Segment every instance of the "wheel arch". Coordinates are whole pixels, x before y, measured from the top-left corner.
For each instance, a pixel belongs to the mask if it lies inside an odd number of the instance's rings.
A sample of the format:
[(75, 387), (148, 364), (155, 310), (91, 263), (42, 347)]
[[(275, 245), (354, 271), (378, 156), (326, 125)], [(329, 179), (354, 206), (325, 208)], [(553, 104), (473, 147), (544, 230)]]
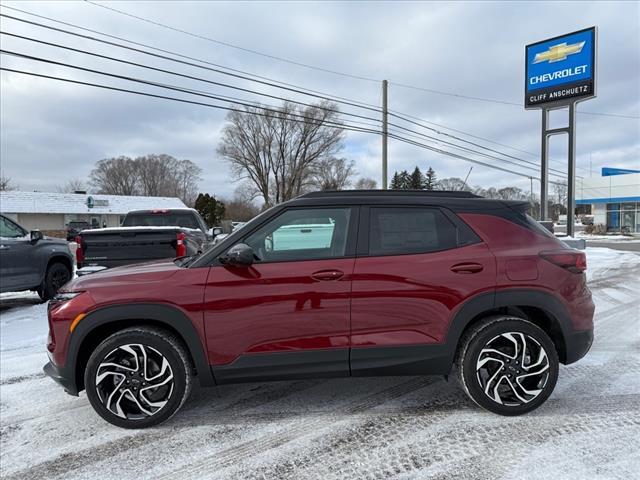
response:
[(486, 317), (496, 315), (512, 315), (527, 319), (547, 333), (553, 342), (561, 362), (566, 364), (567, 358), (567, 337), (573, 330), (570, 319), (564, 306), (553, 294), (537, 290), (521, 289), (483, 294), (470, 300), (462, 306), (453, 319), (447, 338), (447, 344), (454, 346), (451, 354), (453, 359), (460, 346), (461, 339), (470, 328)]
[(160, 304), (131, 304), (129, 305), (115, 305), (101, 308), (90, 313), (81, 321), (71, 335), (67, 357), (68, 361), (67, 367), (72, 375), (77, 393), (84, 388), (84, 371), (91, 352), (106, 338), (110, 335), (125, 328), (136, 326), (150, 326), (163, 329), (173, 334), (183, 342), (191, 358), (198, 380), (202, 386), (211, 386), (215, 384), (203, 344), (197, 331), (192, 323), (186, 315), (176, 307)]
[(67, 267), (72, 277), (73, 275), (73, 263), (70, 257), (66, 255), (60, 254), (55, 254), (50, 255), (47, 259), (44, 270), (42, 271), (41, 280), (42, 283), (45, 280), (47, 272), (51, 265), (55, 263), (60, 263)]

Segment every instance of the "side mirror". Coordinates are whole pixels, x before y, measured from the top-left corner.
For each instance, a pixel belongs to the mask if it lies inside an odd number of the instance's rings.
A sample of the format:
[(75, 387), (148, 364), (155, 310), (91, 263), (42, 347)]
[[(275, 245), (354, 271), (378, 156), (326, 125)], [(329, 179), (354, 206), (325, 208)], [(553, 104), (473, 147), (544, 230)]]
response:
[(33, 243), (35, 243), (43, 239), (43, 235), (41, 231), (37, 230), (34, 230), (30, 232), (30, 241)]
[(254, 260), (254, 253), (251, 247), (243, 243), (239, 243), (230, 248), (228, 251), (219, 257), (220, 262), (225, 265), (248, 266), (252, 264)]
[(214, 237), (223, 233), (223, 232), (222, 228), (218, 227), (215, 227), (211, 229), (211, 232)]

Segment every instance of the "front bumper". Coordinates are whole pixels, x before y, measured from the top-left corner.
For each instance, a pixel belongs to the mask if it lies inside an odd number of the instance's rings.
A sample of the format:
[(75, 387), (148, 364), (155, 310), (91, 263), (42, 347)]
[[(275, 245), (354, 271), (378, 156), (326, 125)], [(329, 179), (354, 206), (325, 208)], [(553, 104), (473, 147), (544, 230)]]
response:
[(67, 393), (74, 396), (78, 396), (78, 389), (76, 384), (75, 377), (72, 373), (70, 376), (66, 368), (60, 368), (56, 366), (51, 362), (48, 362), (43, 368), (44, 373), (64, 388)]
[(565, 337), (566, 349), (566, 359), (565, 364), (571, 364), (583, 358), (588, 352), (593, 342), (594, 336), (593, 328), (585, 331), (575, 332)]

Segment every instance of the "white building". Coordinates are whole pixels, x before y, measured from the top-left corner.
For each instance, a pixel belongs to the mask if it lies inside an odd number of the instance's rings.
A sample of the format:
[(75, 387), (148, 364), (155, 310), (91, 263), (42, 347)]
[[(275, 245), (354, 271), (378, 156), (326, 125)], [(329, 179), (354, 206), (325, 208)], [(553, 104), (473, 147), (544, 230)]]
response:
[(628, 229), (630, 233), (640, 233), (640, 170), (602, 168), (602, 176), (577, 179), (576, 184), (576, 205), (579, 212), (594, 214), (594, 225), (606, 225), (607, 231), (616, 232)]
[(63, 235), (67, 224), (71, 221), (85, 221), (94, 227), (118, 227), (127, 212), (134, 210), (177, 208), (187, 208), (179, 198), (164, 197), (123, 196), (79, 193), (59, 193), (37, 192), (5, 191), (0, 193), (0, 213), (14, 220), (28, 230), (38, 229), (50, 235)]

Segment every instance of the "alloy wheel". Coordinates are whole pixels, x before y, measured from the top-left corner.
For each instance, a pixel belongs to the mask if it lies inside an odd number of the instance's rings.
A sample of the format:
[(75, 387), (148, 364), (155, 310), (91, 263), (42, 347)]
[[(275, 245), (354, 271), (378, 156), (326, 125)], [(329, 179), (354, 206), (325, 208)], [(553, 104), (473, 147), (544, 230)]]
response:
[(96, 391), (99, 399), (106, 409), (121, 418), (132, 420), (144, 419), (156, 414), (167, 404), (174, 390), (174, 374), (168, 361), (157, 349), (141, 344), (124, 344), (109, 352), (98, 366), (95, 379)]
[(477, 379), (483, 391), (490, 399), (499, 404), (507, 406), (518, 406), (529, 403), (540, 395), (549, 379), (550, 371), (550, 365), (547, 353), (540, 343), (530, 336), (521, 332), (507, 332), (490, 339), (479, 354), (476, 364), (476, 373)]

